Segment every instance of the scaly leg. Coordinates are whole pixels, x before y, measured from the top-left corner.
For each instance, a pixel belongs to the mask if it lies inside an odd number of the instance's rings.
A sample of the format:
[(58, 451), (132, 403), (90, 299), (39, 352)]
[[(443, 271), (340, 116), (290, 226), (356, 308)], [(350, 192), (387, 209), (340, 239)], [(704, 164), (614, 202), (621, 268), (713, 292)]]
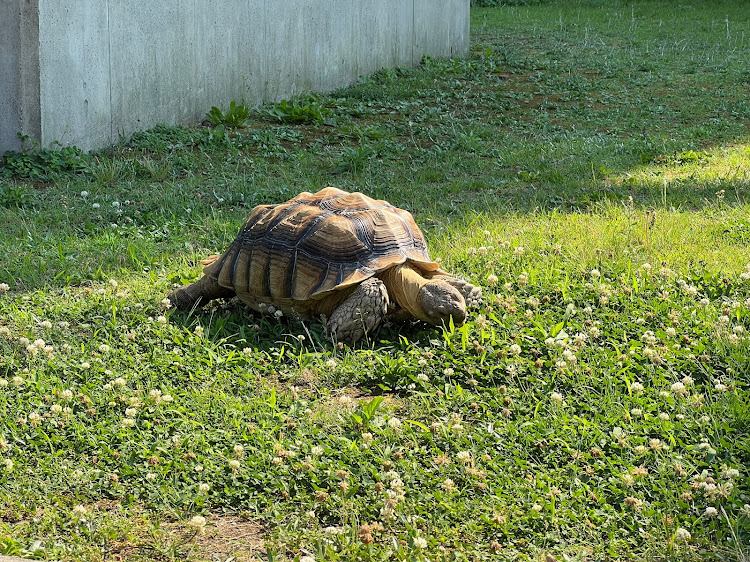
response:
[(375, 330), (381, 323), (388, 310), (389, 298), (384, 283), (376, 278), (371, 278), (362, 282), (333, 312), (327, 322), (327, 326), (330, 337), (334, 342), (339, 341), (350, 343), (356, 342)]
[(232, 298), (235, 294), (233, 290), (220, 286), (218, 282), (212, 277), (205, 274), (202, 278), (195, 282), (179, 288), (172, 292), (168, 297), (174, 307), (181, 310), (189, 310), (195, 307), (202, 306), (211, 300), (218, 298)]
[(440, 274), (436, 274), (429, 272), (422, 273), (426, 279), (437, 279), (442, 280), (454, 287), (461, 293), (465, 300), (467, 308), (478, 308), (482, 302), (482, 290), (481, 288), (459, 278), (450, 275)]

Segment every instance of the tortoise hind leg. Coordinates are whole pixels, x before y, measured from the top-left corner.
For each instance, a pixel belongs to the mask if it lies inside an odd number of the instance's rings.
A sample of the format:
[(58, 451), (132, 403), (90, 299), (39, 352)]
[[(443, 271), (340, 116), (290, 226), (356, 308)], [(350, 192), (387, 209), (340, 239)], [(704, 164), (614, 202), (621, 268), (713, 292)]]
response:
[(353, 343), (363, 338), (378, 327), (387, 313), (389, 302), (388, 294), (384, 284), (380, 279), (371, 278), (362, 282), (333, 312), (327, 322), (328, 331), (332, 340)]
[(195, 282), (179, 288), (172, 292), (168, 297), (172, 305), (176, 308), (182, 310), (188, 310), (205, 304), (209, 301), (218, 298), (230, 298), (235, 296), (235, 292), (219, 285), (216, 279), (208, 275), (204, 275), (202, 278)]

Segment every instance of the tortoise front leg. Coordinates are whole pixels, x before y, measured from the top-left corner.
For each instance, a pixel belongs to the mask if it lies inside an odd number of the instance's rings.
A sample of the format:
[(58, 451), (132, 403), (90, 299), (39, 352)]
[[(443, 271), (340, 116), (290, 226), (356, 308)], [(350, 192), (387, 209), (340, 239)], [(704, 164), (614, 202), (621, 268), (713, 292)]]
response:
[(371, 278), (364, 281), (334, 310), (327, 322), (328, 333), (334, 342), (340, 341), (350, 343), (354, 343), (374, 331), (381, 323), (387, 312), (389, 303), (389, 297), (383, 282), (376, 278)]
[(216, 279), (205, 274), (202, 278), (195, 282), (179, 288), (172, 292), (168, 297), (172, 305), (178, 309), (183, 310), (188, 310), (205, 304), (209, 301), (218, 298), (230, 298), (235, 296), (235, 292), (219, 285)]
[(428, 279), (437, 279), (442, 280), (454, 287), (461, 293), (465, 300), (467, 308), (478, 308), (482, 302), (482, 291), (481, 287), (476, 286), (455, 276), (431, 272), (424, 272), (424, 277)]

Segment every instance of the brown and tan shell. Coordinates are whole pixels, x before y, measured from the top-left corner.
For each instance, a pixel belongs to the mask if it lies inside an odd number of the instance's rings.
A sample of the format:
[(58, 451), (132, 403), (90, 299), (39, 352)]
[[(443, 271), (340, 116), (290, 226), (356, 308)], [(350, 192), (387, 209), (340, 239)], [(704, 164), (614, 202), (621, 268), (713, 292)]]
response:
[(333, 291), (351, 287), (391, 267), (408, 261), (423, 271), (440, 272), (438, 264), (430, 260), (424, 238), (410, 213), (381, 200), (375, 200), (360, 193), (349, 193), (330, 186), (314, 194), (305, 192), (282, 204), (255, 206), (235, 240), (228, 249), (205, 268), (204, 273), (216, 279), (221, 286), (232, 290), (244, 301), (251, 303), (289, 303), (298, 308), (305, 301), (323, 299)]

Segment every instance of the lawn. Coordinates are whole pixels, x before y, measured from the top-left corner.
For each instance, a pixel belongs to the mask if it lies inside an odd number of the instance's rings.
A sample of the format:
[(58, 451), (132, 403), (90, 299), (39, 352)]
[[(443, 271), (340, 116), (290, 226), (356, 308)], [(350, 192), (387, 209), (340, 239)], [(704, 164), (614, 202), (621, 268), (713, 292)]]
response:
[[(344, 90), (253, 108), (246, 117), (224, 107), (212, 113), (214, 123), (191, 127), (160, 126), (91, 156), (71, 148), (7, 155), (0, 173), (0, 554), (59, 560), (446, 561), (505, 560), (750, 560), (750, 10), (747, 1), (561, 1), (473, 10), (471, 56), (462, 60), (426, 60), (417, 68), (386, 69)], [(252, 207), (328, 186), (363, 192), (410, 210), (445, 268), (484, 288), (484, 301), (463, 326), (437, 330), (419, 323), (386, 327), (373, 339), (351, 348), (329, 343), (320, 324), (257, 315), (236, 301), (219, 301), (192, 313), (175, 312), (164, 299), (173, 287), (200, 277), (200, 260), (227, 247)]]

